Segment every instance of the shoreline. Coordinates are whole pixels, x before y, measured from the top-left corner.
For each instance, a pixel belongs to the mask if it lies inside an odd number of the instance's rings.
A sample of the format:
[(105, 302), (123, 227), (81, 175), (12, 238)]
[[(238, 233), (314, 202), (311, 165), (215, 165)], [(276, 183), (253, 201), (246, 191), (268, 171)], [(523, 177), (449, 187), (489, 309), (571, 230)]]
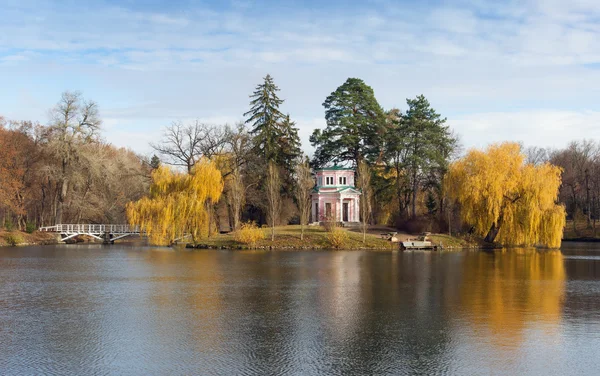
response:
[(599, 242), (600, 244), (600, 238), (580, 237), (578, 238), (569, 238), (563, 239), (560, 241), (565, 242), (577, 242), (594, 243)]
[(0, 231), (0, 247), (28, 246), (43, 245), (55, 245), (60, 243), (57, 239), (57, 234), (45, 232), (36, 231), (29, 233), (17, 230), (11, 231)]

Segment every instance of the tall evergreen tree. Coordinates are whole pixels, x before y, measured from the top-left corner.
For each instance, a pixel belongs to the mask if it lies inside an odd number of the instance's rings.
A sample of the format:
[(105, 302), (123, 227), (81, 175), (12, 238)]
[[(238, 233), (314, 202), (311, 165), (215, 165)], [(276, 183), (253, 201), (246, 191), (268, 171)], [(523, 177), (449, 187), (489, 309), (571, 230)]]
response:
[(289, 114), (283, 115), (279, 108), (284, 101), (277, 96), (279, 89), (275, 84), (272, 77), (267, 75), (251, 96), (251, 109), (243, 115), (248, 117), (245, 123), (250, 123), (252, 128), (250, 133), (253, 137), (254, 148), (256, 153), (260, 158), (265, 167), (271, 161), (283, 171), (282, 177), (284, 189), (290, 193), (293, 185), (292, 173), (302, 153), (300, 140), (297, 129)]
[(397, 119), (387, 138), (387, 151), (391, 154), (394, 161), (403, 167), (405, 177), (409, 183), (411, 210), (411, 217), (416, 217), (416, 204), (418, 190), (432, 174), (438, 174), (440, 180), (447, 168), (449, 158), (456, 145), (457, 141), (445, 124), (446, 120), (432, 108), (429, 102), (422, 94), (413, 99), (407, 99), (408, 109), (405, 114)]
[(269, 217), (275, 214), (280, 215), (279, 210), (274, 211), (272, 199), (274, 188), (269, 184), (271, 176), (276, 170), (279, 190), (277, 194), (279, 199), (283, 197), (292, 197), (294, 184), (293, 171), (302, 153), (298, 130), (289, 115), (283, 115), (279, 108), (284, 101), (277, 96), (279, 89), (275, 84), (272, 77), (267, 75), (251, 96), (251, 109), (243, 115), (247, 117), (246, 123), (250, 124), (254, 152), (257, 157), (257, 167), (253, 173), (260, 175), (260, 182), (257, 188), (261, 191), (260, 202), (256, 208), (261, 212), (260, 218), (263, 218), (265, 213), (272, 223), (278, 222), (279, 218), (273, 218)]
[(384, 128), (385, 119), (383, 110), (375, 98), (373, 89), (358, 78), (348, 78), (345, 83), (328, 96), (323, 104), (327, 123), (326, 128), (322, 131), (318, 129), (314, 131), (310, 138), (311, 144), (316, 147), (313, 162), (314, 167), (321, 167), (332, 162), (350, 162), (356, 166), (362, 158), (373, 160), (377, 158), (381, 144), (381, 138)]
[(252, 99), (250, 103), (251, 109), (243, 115), (248, 117), (246, 123), (251, 125), (251, 134), (254, 138), (254, 143), (256, 151), (267, 161), (276, 161), (278, 154), (278, 143), (280, 136), (279, 124), (283, 116), (278, 107), (285, 101), (278, 97), (277, 93), (280, 89), (275, 84), (272, 77), (267, 74), (263, 83), (258, 85), (253, 93), (250, 97)]
[(302, 155), (301, 144), (298, 134), (298, 130), (295, 126), (295, 122), (292, 121), (289, 114), (287, 114), (282, 119), (278, 125), (279, 137), (277, 145), (278, 149), (278, 157), (276, 161), (279, 166), (283, 167), (285, 171), (290, 172), (294, 170)]

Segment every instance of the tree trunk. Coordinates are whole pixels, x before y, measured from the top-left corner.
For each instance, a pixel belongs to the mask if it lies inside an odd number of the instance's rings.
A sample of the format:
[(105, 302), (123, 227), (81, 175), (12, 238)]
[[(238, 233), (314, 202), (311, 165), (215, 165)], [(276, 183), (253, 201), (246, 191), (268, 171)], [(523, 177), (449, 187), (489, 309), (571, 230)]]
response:
[(400, 172), (400, 168), (397, 162), (395, 167), (396, 173), (396, 184), (398, 203), (398, 207), (399, 215), (400, 217), (404, 216), (404, 209), (402, 193), (401, 184)]
[(68, 186), (68, 181), (65, 177), (62, 181), (58, 196), (57, 208), (56, 209), (55, 224), (62, 224), (63, 216), (64, 202), (67, 194)]
[(586, 195), (587, 223), (587, 228), (590, 229), (591, 227), (591, 211), (590, 198), (589, 177), (589, 173), (587, 168), (585, 171)]
[(492, 243), (494, 242), (500, 230), (502, 223), (502, 215), (501, 215), (496, 222), (494, 222), (491, 226), (489, 231), (484, 240), (485, 242)]
[(304, 225), (301, 221), (301, 240), (303, 240), (304, 230)]
[(417, 191), (417, 187), (418, 185), (416, 179), (416, 174), (413, 175), (412, 190), (412, 197), (411, 202), (412, 200), (411, 207), (411, 216), (413, 219), (416, 218), (416, 207)]
[(275, 230), (275, 226), (274, 221), (273, 221), (271, 229), (271, 241), (274, 241), (275, 232), (274, 228)]

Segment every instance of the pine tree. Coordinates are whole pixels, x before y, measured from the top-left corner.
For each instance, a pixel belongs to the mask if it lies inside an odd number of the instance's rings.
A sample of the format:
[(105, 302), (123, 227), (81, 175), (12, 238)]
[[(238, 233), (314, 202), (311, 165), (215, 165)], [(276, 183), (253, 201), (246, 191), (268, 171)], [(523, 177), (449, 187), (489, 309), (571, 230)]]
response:
[(279, 108), (284, 101), (277, 96), (279, 89), (275, 84), (272, 77), (267, 75), (251, 96), (251, 109), (243, 115), (249, 116), (245, 123), (250, 123), (252, 128), (250, 132), (253, 137), (254, 150), (259, 157), (262, 166), (268, 166), (272, 161), (282, 173), (281, 177), (284, 193), (291, 196), (293, 187), (293, 171), (302, 153), (300, 140), (297, 129), (289, 114), (283, 115)]
[(321, 167), (332, 162), (350, 162), (357, 166), (360, 160), (364, 158), (372, 160), (376, 159), (380, 151), (381, 143), (381, 136), (385, 122), (384, 112), (374, 96), (373, 89), (358, 78), (348, 78), (346, 82), (329, 95), (323, 103), (327, 125), (323, 131), (316, 129), (310, 137), (311, 144), (316, 147), (313, 162), (314, 167)]
[(302, 154), (301, 143), (298, 134), (298, 130), (295, 126), (295, 122), (292, 121), (289, 114), (286, 114), (278, 125), (279, 137), (277, 145), (278, 147), (276, 163), (286, 171), (286, 176), (284, 177), (286, 186), (292, 187), (292, 174)]
[(150, 164), (151, 168), (154, 170), (158, 169), (160, 167), (161, 163), (159, 157), (154, 154), (151, 159)]
[(257, 86), (255, 92), (249, 97), (253, 99), (250, 101), (251, 110), (243, 114), (250, 117), (245, 122), (253, 127), (250, 132), (253, 137), (256, 151), (267, 161), (276, 161), (278, 154), (278, 142), (281, 136), (279, 128), (279, 124), (283, 116), (279, 109), (279, 107), (284, 101), (278, 97), (277, 93), (280, 89), (275, 85), (272, 77), (267, 74), (263, 83)]
[(438, 171), (441, 178), (447, 169), (448, 159), (457, 142), (450, 132), (449, 127), (445, 125), (446, 120), (432, 108), (429, 102), (422, 94), (413, 99), (407, 99), (408, 109), (405, 114), (398, 119), (393, 127), (388, 130), (389, 134), (387, 148), (389, 153), (397, 155), (401, 160), (409, 184), (412, 217), (416, 217), (416, 204), (418, 191), (427, 176)]

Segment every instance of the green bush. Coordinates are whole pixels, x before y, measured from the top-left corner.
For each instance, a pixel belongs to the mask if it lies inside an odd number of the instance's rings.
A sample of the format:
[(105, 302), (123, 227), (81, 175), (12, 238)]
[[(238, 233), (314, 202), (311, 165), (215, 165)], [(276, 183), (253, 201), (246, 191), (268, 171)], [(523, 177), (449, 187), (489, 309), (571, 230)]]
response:
[(35, 223), (31, 222), (27, 222), (25, 231), (30, 234), (32, 234), (37, 228)]
[(4, 236), (6, 242), (11, 246), (15, 246), (21, 243), (23, 243), (23, 240), (21, 236), (15, 233), (9, 233)]

